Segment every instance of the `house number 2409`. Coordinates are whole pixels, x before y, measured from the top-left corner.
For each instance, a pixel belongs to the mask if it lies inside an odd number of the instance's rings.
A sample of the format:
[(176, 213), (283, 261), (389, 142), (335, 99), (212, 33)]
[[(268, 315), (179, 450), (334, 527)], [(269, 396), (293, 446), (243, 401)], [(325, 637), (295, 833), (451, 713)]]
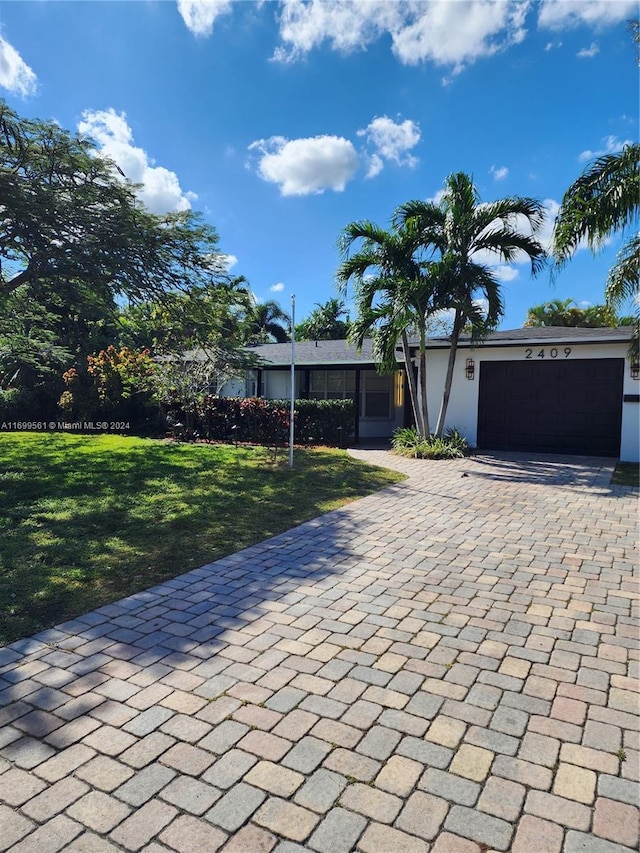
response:
[[(571, 352), (571, 347), (566, 347), (561, 350), (555, 347), (548, 350), (548, 355), (551, 359), (555, 359), (559, 357), (567, 358)], [(536, 352), (533, 348), (525, 348), (525, 359), (530, 359), (537, 358), (544, 359), (547, 355), (547, 349), (542, 348)]]

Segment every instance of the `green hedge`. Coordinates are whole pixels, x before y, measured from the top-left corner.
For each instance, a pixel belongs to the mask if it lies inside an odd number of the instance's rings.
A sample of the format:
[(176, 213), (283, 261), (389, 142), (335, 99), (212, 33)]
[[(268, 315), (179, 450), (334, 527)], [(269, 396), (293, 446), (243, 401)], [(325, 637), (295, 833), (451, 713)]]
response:
[[(176, 435), (182, 438), (199, 438), (222, 441), (238, 441), (269, 445), (286, 444), (289, 434), (290, 401), (255, 398), (224, 398), (209, 396), (197, 402), (194, 413), (190, 413), (188, 420), (179, 410), (170, 413)], [(353, 400), (307, 400), (301, 399), (294, 402), (295, 441), (299, 444), (315, 444), (338, 445), (344, 443), (353, 432), (355, 421), (355, 404)]]

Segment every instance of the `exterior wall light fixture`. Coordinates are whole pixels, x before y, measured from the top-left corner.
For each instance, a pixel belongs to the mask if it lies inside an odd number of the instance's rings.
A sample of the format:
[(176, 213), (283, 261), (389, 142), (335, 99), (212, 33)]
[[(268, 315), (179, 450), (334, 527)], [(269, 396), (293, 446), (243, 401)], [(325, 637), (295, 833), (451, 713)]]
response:
[(635, 360), (631, 362), (630, 369), (630, 374), (632, 379), (636, 380), (640, 379), (640, 362)]
[(404, 405), (404, 376), (403, 371), (396, 371), (394, 375), (394, 404), (396, 408), (402, 408)]
[(473, 358), (467, 358), (466, 361), (465, 371), (465, 375), (468, 380), (473, 380), (475, 375), (475, 364)]

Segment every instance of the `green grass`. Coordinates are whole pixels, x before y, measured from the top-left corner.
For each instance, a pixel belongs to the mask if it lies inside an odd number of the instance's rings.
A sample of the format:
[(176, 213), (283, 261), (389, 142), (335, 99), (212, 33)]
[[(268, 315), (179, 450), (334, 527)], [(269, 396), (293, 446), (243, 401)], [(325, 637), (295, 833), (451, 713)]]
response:
[(0, 644), (12, 641), (212, 561), (399, 480), (402, 475), (356, 462), (343, 451), (324, 449), (296, 451), (294, 470), (289, 470), (284, 450), (274, 465), (266, 449), (209, 445), (192, 445), (114, 435), (86, 436), (60, 434), (17, 433), (0, 435)]
[(640, 465), (637, 463), (626, 463), (618, 462), (611, 479), (611, 485), (617, 485), (632, 486), (640, 489)]

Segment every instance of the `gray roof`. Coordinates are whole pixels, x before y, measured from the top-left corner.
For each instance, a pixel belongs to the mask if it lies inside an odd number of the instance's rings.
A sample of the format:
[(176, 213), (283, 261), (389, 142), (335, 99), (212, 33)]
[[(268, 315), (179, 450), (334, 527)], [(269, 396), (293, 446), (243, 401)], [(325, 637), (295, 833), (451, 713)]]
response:
[[(372, 340), (368, 339), (363, 342), (362, 350), (358, 352), (355, 347), (344, 340), (305, 341), (295, 342), (295, 363), (301, 365), (341, 365), (346, 363), (369, 364), (373, 365), (375, 361), (372, 354)], [(289, 366), (291, 362), (291, 343), (260, 344), (248, 350), (267, 363), (274, 366)]]
[[(489, 335), (484, 342), (471, 344), (470, 336), (461, 336), (460, 347), (495, 345), (502, 346), (531, 343), (557, 343), (628, 342), (633, 334), (633, 327), (626, 326), (617, 328), (599, 328), (595, 329), (568, 327), (529, 327), (495, 332)], [(375, 361), (372, 354), (372, 339), (366, 339), (361, 351), (357, 352), (355, 347), (344, 340), (316, 341), (295, 342), (295, 361), (298, 366), (358, 364), (363, 365), (373, 365)], [(252, 347), (248, 350), (269, 366), (289, 366), (291, 362), (291, 343), (272, 343)], [(435, 349), (449, 346), (449, 339), (445, 337), (429, 338), (426, 346)], [(417, 346), (417, 340), (411, 340), (411, 347)], [(401, 361), (401, 353), (397, 352), (397, 358)]]
[[(510, 330), (493, 332), (481, 343), (472, 343), (469, 335), (462, 335), (458, 344), (465, 347), (474, 346), (522, 344), (529, 342), (552, 342), (562, 343), (581, 342), (585, 343), (598, 342), (628, 342), (631, 338), (634, 330), (632, 325), (614, 328), (552, 327), (526, 327)], [(445, 337), (430, 338), (426, 344), (430, 348), (449, 347), (449, 338)], [(418, 345), (417, 339), (412, 339), (410, 343), (413, 347)]]

